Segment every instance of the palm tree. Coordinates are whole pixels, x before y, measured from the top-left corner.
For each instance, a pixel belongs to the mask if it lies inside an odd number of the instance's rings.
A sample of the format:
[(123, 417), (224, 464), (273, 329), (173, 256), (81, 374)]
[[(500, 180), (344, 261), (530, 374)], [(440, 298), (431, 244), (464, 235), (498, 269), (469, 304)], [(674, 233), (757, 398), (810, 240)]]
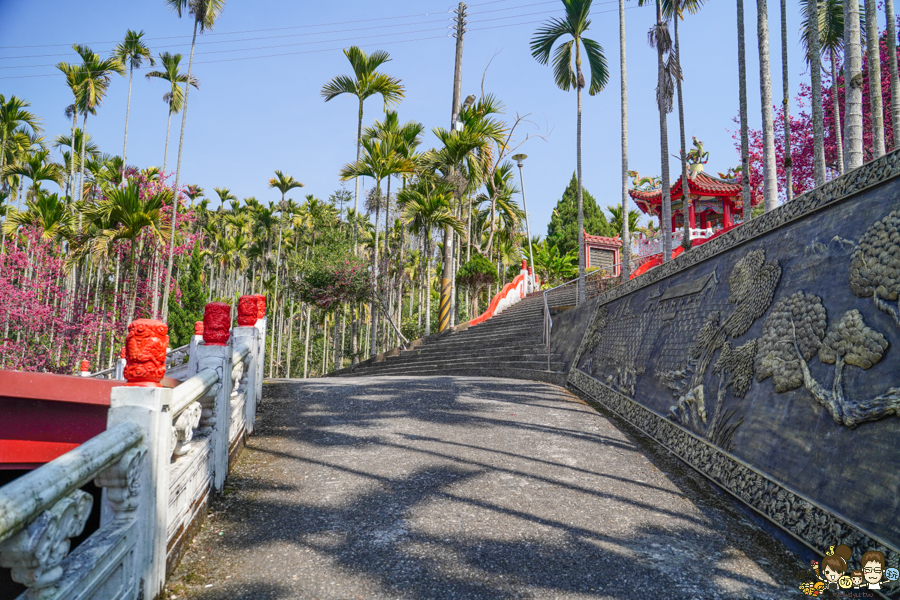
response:
[[(886, 28), (886, 41), (889, 63), (891, 98), (891, 108), (893, 131), (900, 132), (900, 76), (898, 76), (897, 41), (896, 23), (893, 2), (885, 2)], [(894, 148), (898, 148), (898, 137), (900, 133), (894, 133)]]
[[(194, 18), (192, 42), (187, 77), (187, 82), (193, 82), (192, 67), (198, 27), (202, 33), (213, 28), (216, 20), (224, 10), (225, 0), (164, 0), (165, 4), (181, 18), (185, 12), (190, 12)], [(167, 265), (167, 276), (171, 277), (172, 273), (177, 215), (181, 164), (190, 85), (186, 85), (182, 113), (182, 121), (176, 170), (175, 182), (173, 188), (171, 226)], [(171, 286), (167, 283), (164, 287), (163, 300), (163, 321), (167, 319), (169, 290)]]
[[(802, 34), (802, 42), (807, 60), (810, 66), (811, 75), (813, 131), (814, 149), (814, 179), (817, 187), (823, 184), (826, 178), (825, 165), (824, 145), (823, 112), (821, 94), (821, 67), (820, 56), (821, 26), (814, 28), (809, 25), (813, 23), (821, 24), (821, 17), (819, 9), (819, 0), (801, 0), (801, 14), (804, 20), (801, 26)], [(835, 117), (839, 123), (839, 113), (835, 113)]]
[(41, 120), (32, 113), (26, 110), (30, 103), (16, 96), (11, 96), (8, 100), (0, 93), (0, 173), (6, 165), (7, 143), (14, 132), (22, 129), (29, 130), (35, 134), (42, 132), (40, 124)]
[(419, 178), (415, 184), (401, 191), (398, 195), (398, 203), (401, 209), (402, 220), (410, 230), (417, 233), (422, 242), (422, 254), (425, 258), (422, 271), (425, 294), (425, 335), (431, 335), (431, 260), (433, 253), (431, 234), (433, 230), (449, 227), (458, 233), (464, 232), (463, 224), (450, 211), (450, 201), (453, 196), (451, 186), (442, 180), (431, 177)]
[(882, 88), (880, 54), (880, 40), (877, 19), (878, 14), (875, 0), (865, 0), (865, 14), (867, 57), (869, 94), (870, 100), (870, 125), (872, 129), (873, 143), (873, 158), (879, 158), (885, 154), (885, 147), (882, 100)]
[[(790, 111), (789, 103), (790, 99), (789, 89), (787, 36), (787, 0), (780, 0), (782, 73), (783, 96), (782, 105), (782, 112), (784, 135), (784, 151), (783, 166), (785, 173), (785, 185), (786, 201), (791, 201), (793, 197), (791, 142)], [(813, 96), (821, 94), (821, 84), (813, 83)], [(814, 82), (821, 75), (817, 69), (813, 77)]]
[[(375, 179), (377, 192), (380, 196), (380, 185), (382, 180), (393, 175), (412, 175), (415, 171), (415, 166), (410, 159), (403, 157), (397, 150), (401, 142), (394, 134), (385, 134), (382, 139), (371, 138), (362, 140), (364, 154), (357, 163), (346, 165), (341, 171), (341, 180), (356, 179), (363, 176)], [(373, 358), (377, 353), (377, 321), (375, 317), (375, 304), (377, 300), (376, 296), (378, 292), (378, 258), (379, 254), (378, 235), (378, 213), (376, 208), (374, 249), (373, 256), (373, 297), (370, 302), (370, 310), (372, 315), (371, 342), (370, 351)]]
[[(147, 79), (159, 78), (169, 83), (169, 91), (163, 95), (163, 100), (168, 106), (168, 116), (164, 158), (162, 171), (165, 173), (167, 162), (170, 129), (172, 115), (180, 112), (184, 106), (185, 94), (180, 84), (188, 83), (188, 74), (178, 72), (179, 65), (182, 58), (181, 54), (171, 54), (167, 52), (160, 54), (160, 59), (163, 70), (159, 71), (152, 71), (146, 74)], [(190, 84), (199, 90), (199, 80), (195, 77), (191, 77)]]
[[(96, 114), (96, 110), (104, 99), (110, 83), (112, 74), (125, 75), (124, 65), (114, 58), (103, 60), (87, 46), (77, 44), (72, 47), (81, 57), (83, 62), (79, 72), (78, 96), (76, 104), (83, 116), (82, 131), (86, 133), (86, 127), (88, 114)], [(82, 149), (78, 190), (79, 192), (78, 199), (81, 200), (84, 177), (85, 148), (83, 144)]]
[(682, 185), (682, 195), (681, 202), (683, 218), (683, 234), (682, 245), (685, 251), (691, 248), (689, 212), (690, 208), (690, 181), (688, 175), (682, 85), (682, 74), (680, 54), (679, 21), (683, 20), (685, 11), (695, 15), (699, 11), (705, 0), (664, 0), (662, 4), (664, 19), (674, 21), (674, 27), (675, 43), (674, 48), (678, 74), (675, 78), (678, 103), (680, 134), (680, 154)]
[(749, 150), (748, 117), (746, 82), (746, 68), (745, 35), (743, 0), (737, 0), (738, 55), (739, 65), (739, 103), (741, 138), (742, 190), (743, 223), (748, 223), (751, 219), (751, 196), (749, 180)]
[(128, 29), (124, 41), (118, 44), (113, 52), (113, 57), (121, 64), (129, 66), (129, 81), (123, 149), (123, 165), (127, 159), (127, 138), (133, 75), (133, 70), (142, 66), (145, 59), (149, 60), (150, 66), (156, 66), (148, 47), (142, 40), (145, 31), (136, 32)]
[[(91, 135), (84, 135), (80, 128), (75, 128), (74, 143), (72, 136), (64, 135), (58, 135), (53, 144), (54, 148), (62, 148), (63, 161), (67, 173), (74, 172), (75, 165), (79, 160), (82, 144), (86, 142), (86, 155), (93, 159), (100, 156), (99, 146), (93, 142)], [(67, 181), (66, 195), (70, 195), (71, 177)], [(68, 151), (64, 150), (68, 147)]]
[(163, 224), (162, 215), (165, 204), (171, 197), (171, 190), (160, 191), (142, 198), (139, 187), (132, 182), (124, 187), (112, 187), (106, 190), (105, 200), (86, 212), (90, 219), (111, 223), (111, 227), (99, 233), (91, 243), (91, 252), (98, 260), (110, 255), (115, 242), (126, 240), (130, 242), (130, 257), (132, 277), (131, 300), (126, 322), (133, 321), (136, 302), (138, 272), (135, 258), (143, 252), (143, 232), (148, 230), (154, 243), (164, 244), (167, 226)]
[[(354, 71), (354, 77), (343, 75), (336, 77), (323, 86), (321, 94), (327, 102), (343, 94), (355, 96), (358, 100), (358, 126), (356, 162), (360, 161), (362, 138), (363, 104), (366, 99), (377, 94), (381, 94), (385, 110), (401, 101), (405, 90), (398, 78), (394, 78), (377, 71), (378, 67), (392, 59), (386, 51), (376, 51), (370, 56), (355, 45), (343, 51)], [(359, 179), (356, 180), (354, 211), (359, 212)], [(356, 246), (357, 229), (354, 229), (354, 246)]]
[[(72, 118), (71, 137), (75, 139), (78, 116), (78, 102), (80, 85), (84, 78), (83, 72), (80, 66), (62, 62), (56, 65), (57, 69), (65, 75), (67, 84), (73, 96), (74, 103), (66, 107), (66, 116)], [(69, 163), (69, 179), (67, 186), (69, 196), (67, 201), (74, 201), (75, 172), (76, 164), (75, 157)]]
[[(622, 164), (622, 214), (629, 213), (628, 204), (628, 158), (627, 93), (626, 54), (625, 13), (624, 0), (619, 0), (619, 23), (620, 45), (621, 112)], [(630, 236), (629, 222), (625, 222), (622, 231), (622, 238), (623, 242), (621, 263), (622, 263), (621, 277), (623, 282), (629, 281), (630, 273)]]
[[(573, 38), (558, 47), (553, 58), (554, 75), (557, 86), (566, 92), (574, 86), (577, 94), (577, 131), (576, 136), (577, 152), (577, 175), (578, 185), (577, 192), (579, 251), (579, 278), (577, 302), (582, 302), (585, 298), (584, 269), (585, 265), (584, 246), (582, 237), (583, 225), (583, 196), (581, 142), (581, 116), (582, 112), (581, 91), (586, 85), (585, 78), (581, 68), (582, 62), (582, 44), (590, 66), (591, 83), (587, 93), (594, 95), (600, 92), (605, 86), (609, 77), (607, 63), (601, 46), (594, 41), (583, 36), (591, 24), (589, 14), (592, 0), (562, 0), (566, 14), (565, 19), (553, 18), (546, 22), (535, 34), (530, 44), (533, 55), (540, 64), (547, 65), (554, 46), (561, 37), (568, 36)], [(574, 50), (575, 69), (572, 68), (573, 46)]]
[(62, 187), (64, 176), (64, 171), (61, 165), (48, 161), (49, 150), (42, 150), (29, 155), (16, 164), (7, 165), (0, 173), (0, 177), (4, 179), (10, 176), (18, 176), (28, 178), (32, 183), (32, 198), (38, 198), (39, 182), (44, 181), (51, 181)]
[(27, 209), (23, 211), (11, 210), (4, 224), (3, 233), (9, 235), (21, 226), (31, 226), (40, 228), (42, 232), (42, 238), (58, 240), (67, 237), (71, 234), (74, 223), (74, 215), (66, 209), (65, 201), (60, 200), (57, 194), (48, 194), (36, 187), (36, 195), (26, 202)]
[[(280, 271), (280, 266), (282, 239), (282, 225), (286, 211), (288, 207), (284, 197), (290, 190), (304, 187), (304, 184), (294, 179), (292, 176), (283, 174), (280, 170), (275, 170), (276, 177), (269, 180), (269, 188), (274, 188), (281, 192), (282, 199), (279, 205), (279, 209), (282, 214), (279, 220), (278, 241), (278, 250), (277, 248), (275, 289), (278, 290), (278, 286)], [(277, 293), (273, 303), (273, 314), (276, 314), (279, 304)], [(270, 373), (272, 368), (272, 361), (274, 358), (274, 352), (270, 352)], [(274, 342), (274, 334), (272, 337)]]
[(860, 25), (859, 4), (854, 0), (843, 3), (845, 28), (844, 47), (845, 112), (844, 138), (846, 146), (844, 154), (846, 170), (853, 169), (862, 165), (863, 159), (862, 77), (861, 68)]
[(763, 148), (764, 196), (765, 210), (770, 211), (778, 206), (777, 175), (776, 170), (771, 81), (769, 54), (769, 41), (767, 11), (767, 0), (757, 0), (757, 19), (760, 79)]

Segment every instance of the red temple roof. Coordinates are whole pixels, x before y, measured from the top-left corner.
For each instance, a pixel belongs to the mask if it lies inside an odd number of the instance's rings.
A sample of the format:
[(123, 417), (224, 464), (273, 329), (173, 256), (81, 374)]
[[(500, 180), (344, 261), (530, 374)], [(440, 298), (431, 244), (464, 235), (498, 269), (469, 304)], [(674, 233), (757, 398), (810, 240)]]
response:
[[(740, 182), (732, 182), (711, 176), (701, 171), (689, 176), (689, 189), (691, 194), (704, 197), (733, 198), (732, 203), (736, 206), (741, 205), (741, 195), (742, 187)], [(630, 189), (629, 193), (639, 207), (646, 213), (650, 214), (650, 205), (660, 205), (662, 193), (661, 189), (650, 190)], [(682, 179), (681, 176), (671, 188), (671, 198), (680, 200), (682, 192)], [(753, 205), (759, 204), (760, 198), (755, 198)], [(654, 214), (658, 211), (654, 210)]]
[(622, 247), (622, 240), (618, 237), (607, 237), (590, 235), (584, 232), (584, 239), (586, 244), (594, 244), (611, 246)]

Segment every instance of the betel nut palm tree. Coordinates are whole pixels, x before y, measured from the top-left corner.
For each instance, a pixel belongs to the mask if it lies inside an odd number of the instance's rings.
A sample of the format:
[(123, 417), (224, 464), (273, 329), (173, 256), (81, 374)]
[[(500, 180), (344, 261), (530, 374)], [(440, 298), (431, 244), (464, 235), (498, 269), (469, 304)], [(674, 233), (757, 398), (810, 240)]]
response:
[[(184, 105), (185, 93), (181, 85), (188, 83), (188, 74), (178, 71), (182, 55), (165, 52), (160, 55), (161, 70), (148, 72), (145, 77), (149, 79), (159, 78), (169, 83), (169, 91), (163, 95), (163, 101), (168, 105), (168, 116), (163, 167), (163, 174), (166, 169), (171, 121), (172, 115), (180, 112)], [(191, 75), (190, 85), (199, 89), (199, 80)]]
[[(225, 5), (225, 0), (164, 0), (167, 7), (181, 17), (186, 13), (192, 14), (194, 21), (192, 41), (187, 77), (188, 81), (192, 81), (192, 66), (198, 29), (202, 33), (213, 28), (217, 19), (223, 12)], [(167, 278), (172, 276), (177, 211), (178, 207), (178, 189), (180, 182), (180, 171), (187, 114), (190, 85), (186, 85), (185, 90), (177, 163), (176, 168), (176, 174), (172, 197), (172, 226), (170, 230), (170, 235), (167, 264)], [(163, 320), (166, 321), (168, 310), (168, 299), (171, 286), (167, 283), (163, 289), (162, 311)]]
[(31, 154), (14, 164), (6, 165), (0, 173), (0, 177), (5, 179), (11, 176), (17, 176), (29, 179), (32, 183), (32, 198), (36, 199), (38, 195), (38, 189), (41, 181), (51, 181), (62, 187), (64, 176), (64, 170), (62, 166), (56, 163), (48, 161), (49, 150), (41, 150)]
[(150, 66), (155, 66), (155, 61), (151, 55), (150, 49), (143, 41), (144, 31), (136, 32), (129, 29), (126, 33), (124, 40), (116, 46), (113, 52), (113, 57), (122, 64), (128, 66), (129, 74), (129, 80), (123, 148), (123, 168), (127, 160), (127, 141), (133, 74), (135, 68), (141, 68), (145, 59), (149, 62)]
[(770, 69), (767, 0), (757, 0), (757, 24), (759, 59), (762, 123), (763, 152), (764, 198), (765, 209), (767, 212), (776, 208), (778, 204), (777, 177), (774, 136), (774, 120), (772, 106), (771, 74)]
[(861, 70), (860, 16), (858, 3), (854, 1), (845, 1), (843, 5), (844, 15), (844, 71), (845, 89), (844, 150), (845, 166), (847, 170), (857, 168), (863, 164), (863, 130), (862, 97), (863, 76)]
[[(392, 59), (386, 51), (377, 51), (368, 55), (355, 45), (343, 51), (354, 72), (354, 76), (341, 75), (326, 83), (320, 92), (326, 102), (344, 94), (355, 96), (358, 101), (358, 117), (356, 162), (360, 161), (364, 101), (374, 95), (381, 95), (385, 109), (397, 104), (403, 99), (405, 90), (399, 79), (377, 71), (378, 67)], [(355, 189), (355, 198), (354, 211), (359, 212), (359, 182), (357, 178)], [(357, 233), (354, 227), (354, 247), (356, 244)]]
[[(362, 138), (363, 154), (358, 162), (349, 164), (341, 169), (341, 180), (356, 179), (364, 176), (374, 179), (379, 193), (381, 181), (395, 175), (411, 175), (415, 173), (415, 164), (399, 152), (400, 140), (395, 134), (385, 134), (379, 138)], [(370, 355), (374, 357), (377, 353), (377, 320), (374, 318), (378, 287), (378, 258), (379, 254), (378, 229), (378, 213), (376, 208), (374, 249), (372, 270), (373, 274), (373, 296), (370, 302), (370, 311), (372, 316)]]
[[(582, 107), (581, 90), (587, 86), (582, 67), (582, 51), (586, 56), (590, 71), (591, 82), (587, 93), (594, 96), (604, 88), (610, 76), (602, 47), (596, 41), (583, 37), (591, 25), (589, 16), (592, 0), (562, 0), (565, 12), (565, 18), (551, 18), (536, 31), (530, 43), (533, 57), (541, 64), (546, 65), (552, 58), (555, 83), (563, 92), (575, 87), (577, 99), (576, 145), (577, 197), (577, 224), (579, 240), (579, 277), (577, 303), (585, 300), (585, 262), (583, 236), (583, 196), (581, 139)], [(572, 38), (560, 44), (554, 52), (553, 48), (561, 38)]]
[[(622, 177), (621, 191), (622, 195), (621, 205), (623, 214), (629, 214), (628, 203), (628, 139), (627, 86), (626, 53), (625, 14), (625, 0), (619, 0), (618, 4), (619, 12), (620, 56), (621, 127)], [(630, 274), (631, 233), (627, 219), (621, 231), (621, 237), (623, 244), (621, 258), (621, 278), (623, 282), (628, 281)]]
[[(290, 175), (286, 175), (279, 170), (275, 170), (275, 177), (270, 179), (268, 183), (269, 188), (277, 189), (281, 194), (281, 201), (279, 205), (279, 210), (282, 216), (279, 220), (277, 256), (275, 266), (276, 275), (275, 282), (275, 289), (278, 289), (282, 243), (282, 226), (288, 207), (285, 197), (290, 190), (304, 187), (304, 184), (294, 178)], [(273, 304), (273, 315), (277, 308), (279, 299), (276, 293)], [(272, 360), (274, 357), (274, 351), (270, 355), (270, 372), (272, 368)]]
[[(82, 58), (83, 63), (80, 67), (77, 79), (77, 88), (76, 107), (83, 116), (82, 125), (83, 135), (87, 130), (87, 120), (88, 114), (96, 114), (96, 110), (103, 101), (111, 81), (111, 75), (116, 74), (124, 76), (125, 72), (124, 66), (116, 58), (102, 59), (86, 46), (77, 44), (72, 47)], [(79, 201), (83, 193), (85, 153), (85, 145), (82, 145), (79, 172), (78, 197)]]
[[(825, 163), (823, 110), (821, 92), (821, 56), (826, 50), (827, 43), (823, 38), (823, 33), (834, 24), (828, 22), (830, 17), (828, 8), (821, 6), (819, 0), (802, 0), (800, 6), (802, 20), (801, 27), (801, 41), (806, 59), (811, 71), (812, 107), (814, 160), (814, 180), (817, 187), (824, 184), (826, 176)], [(838, 156), (842, 160), (842, 150), (840, 146), (840, 126), (835, 128)], [(840, 124), (839, 109), (833, 87), (833, 94), (836, 124)], [(840, 19), (843, 31), (843, 15), (841, 10)], [(819, 27), (813, 27), (810, 23), (817, 23)], [(834, 87), (838, 83), (835, 76)]]
[(664, 19), (674, 21), (674, 55), (677, 72), (675, 78), (677, 97), (680, 134), (680, 157), (682, 184), (682, 196), (681, 201), (683, 220), (683, 232), (682, 245), (685, 251), (691, 248), (690, 225), (690, 181), (688, 176), (682, 84), (682, 73), (680, 55), (679, 21), (683, 20), (685, 12), (696, 14), (704, 4), (704, 0), (663, 0), (662, 7)]
[[(16, 96), (10, 96), (8, 100), (0, 93), (0, 172), (6, 166), (7, 144), (16, 131), (23, 128), (35, 134), (42, 132), (41, 121), (37, 116), (26, 110), (30, 103)], [(1, 189), (4, 184), (0, 184)]]
[[(657, 50), (657, 80), (656, 97), (659, 119), (661, 171), (661, 202), (660, 225), (662, 237), (662, 259), (664, 263), (671, 259), (672, 247), (672, 224), (669, 164), (667, 114), (673, 110), (673, 102), (676, 78), (681, 76), (673, 51), (673, 45), (663, 13), (662, 0), (655, 0), (656, 22), (648, 32), (648, 43)], [(651, 0), (638, 0), (638, 5), (643, 6)]]

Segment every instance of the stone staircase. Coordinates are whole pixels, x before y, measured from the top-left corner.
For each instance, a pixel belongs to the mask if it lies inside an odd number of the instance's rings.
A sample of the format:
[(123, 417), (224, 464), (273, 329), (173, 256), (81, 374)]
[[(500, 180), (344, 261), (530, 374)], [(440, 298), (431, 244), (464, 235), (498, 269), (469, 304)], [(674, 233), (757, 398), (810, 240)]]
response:
[[(483, 323), (470, 327), (458, 327), (447, 333), (434, 335), (412, 342), (409, 348), (395, 350), (333, 373), (330, 376), (375, 376), (460, 375), (502, 377), (540, 381), (564, 385), (568, 366), (558, 354), (550, 354), (548, 367), (548, 351), (542, 337), (544, 322), (544, 301), (542, 293), (534, 293)], [(573, 285), (548, 293), (548, 304), (551, 309), (575, 305), (575, 289)]]

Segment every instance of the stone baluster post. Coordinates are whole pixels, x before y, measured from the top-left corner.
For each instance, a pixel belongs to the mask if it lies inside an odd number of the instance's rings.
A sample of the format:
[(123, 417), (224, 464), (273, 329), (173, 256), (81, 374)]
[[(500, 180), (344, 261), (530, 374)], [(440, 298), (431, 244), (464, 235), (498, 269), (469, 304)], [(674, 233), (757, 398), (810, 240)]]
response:
[(119, 358), (117, 358), (114, 375), (114, 379), (119, 380), (124, 380), (124, 370), (126, 366), (127, 362), (126, 357), (126, 350), (124, 346), (121, 350)]
[(158, 386), (166, 371), (167, 326), (159, 321), (140, 319), (129, 324), (125, 350), (127, 364), (124, 369), (125, 386), (112, 388), (108, 417), (108, 428), (129, 420), (142, 429), (144, 444), (128, 452), (117, 464), (98, 475), (94, 482), (104, 488), (101, 515), (102, 526), (133, 514), (137, 520), (135, 534), (139, 536), (134, 564), (143, 583), (143, 598), (156, 598), (163, 588), (165, 580), (169, 483), (170, 444), (172, 424), (167, 408), (171, 403), (172, 390)]
[[(214, 486), (216, 490), (222, 491), (228, 470), (230, 443), (232, 374), (232, 347), (229, 343), (231, 319), (231, 307), (224, 303), (208, 303), (205, 308), (203, 327), (203, 344), (197, 347), (197, 371), (209, 368), (215, 369), (218, 373), (220, 383), (211, 390), (205, 401), (201, 398), (205, 415), (201, 419), (201, 425), (211, 426), (211, 438), (213, 445)], [(212, 416), (208, 413), (211, 406)]]
[(259, 366), (257, 359), (259, 351), (259, 331), (256, 326), (258, 319), (258, 302), (256, 296), (243, 296), (239, 298), (238, 309), (237, 327), (233, 328), (234, 345), (245, 344), (249, 346), (250, 352), (247, 362), (245, 401), (245, 424), (248, 434), (252, 433), (254, 428), (257, 402), (259, 398), (258, 394)]
[(203, 321), (197, 321), (194, 325), (194, 333), (190, 340), (190, 344), (188, 360), (188, 372), (189, 376), (192, 376), (198, 372), (197, 365), (197, 348), (202, 343), (204, 327)]
[(256, 354), (257, 361), (256, 394), (257, 402), (261, 401), (263, 379), (265, 375), (265, 356), (267, 327), (266, 306), (266, 299), (264, 295), (257, 295), (258, 303), (258, 318), (255, 325), (259, 332), (258, 337), (258, 350)]

